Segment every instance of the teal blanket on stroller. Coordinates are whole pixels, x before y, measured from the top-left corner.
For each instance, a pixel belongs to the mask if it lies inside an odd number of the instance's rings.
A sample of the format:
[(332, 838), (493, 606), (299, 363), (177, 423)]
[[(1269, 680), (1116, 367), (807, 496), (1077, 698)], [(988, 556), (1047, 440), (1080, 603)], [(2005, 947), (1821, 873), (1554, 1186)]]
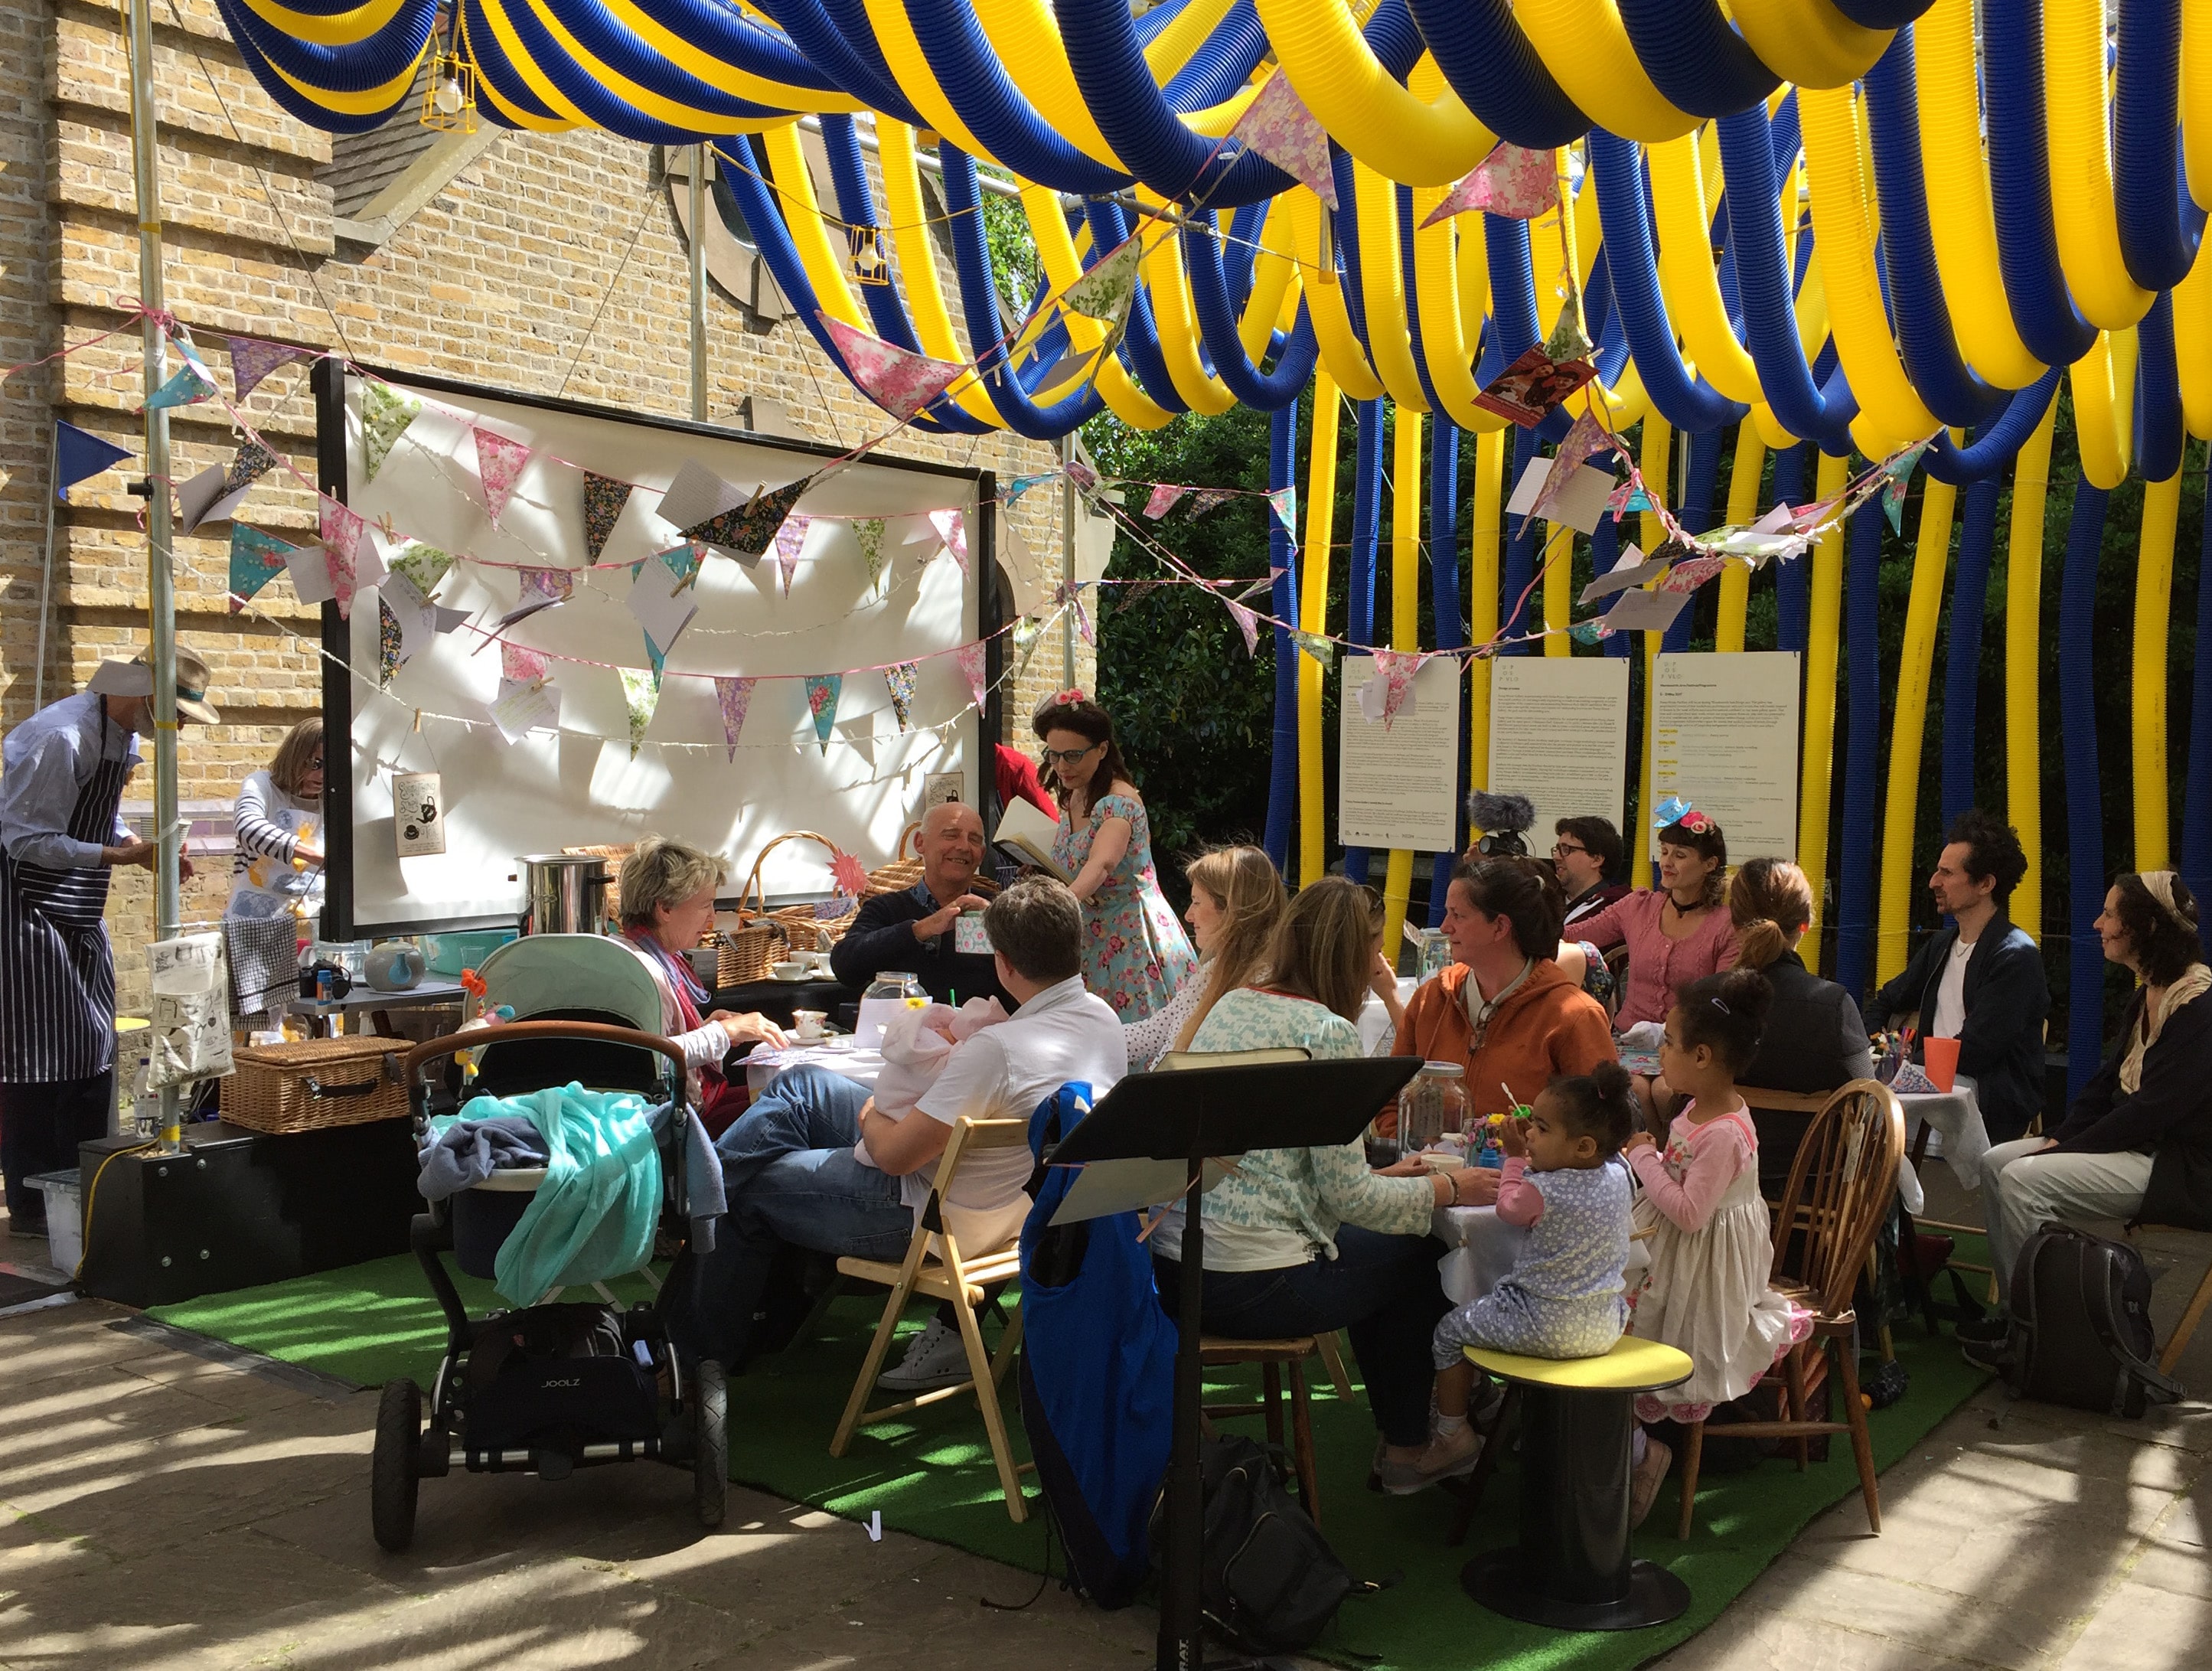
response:
[(662, 1195), (662, 1170), (653, 1129), (652, 1104), (638, 1094), (588, 1091), (574, 1083), (511, 1098), (474, 1097), (458, 1115), (432, 1121), (433, 1130), (461, 1119), (524, 1118), (535, 1126), (545, 1142), (547, 1176), (495, 1256), (495, 1285), (501, 1295), (520, 1305), (532, 1304), (555, 1287), (604, 1281), (647, 1267), (652, 1256)]

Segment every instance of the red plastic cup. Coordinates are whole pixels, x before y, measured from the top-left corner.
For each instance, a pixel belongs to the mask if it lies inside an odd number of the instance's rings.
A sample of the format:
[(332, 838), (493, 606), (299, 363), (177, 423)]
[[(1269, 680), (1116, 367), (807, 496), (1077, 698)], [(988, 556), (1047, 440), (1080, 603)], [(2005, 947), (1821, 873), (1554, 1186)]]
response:
[(1929, 1036), (1923, 1041), (1923, 1066), (1931, 1082), (1942, 1091), (1948, 1093), (1954, 1089), (1960, 1059), (1960, 1042), (1957, 1037)]

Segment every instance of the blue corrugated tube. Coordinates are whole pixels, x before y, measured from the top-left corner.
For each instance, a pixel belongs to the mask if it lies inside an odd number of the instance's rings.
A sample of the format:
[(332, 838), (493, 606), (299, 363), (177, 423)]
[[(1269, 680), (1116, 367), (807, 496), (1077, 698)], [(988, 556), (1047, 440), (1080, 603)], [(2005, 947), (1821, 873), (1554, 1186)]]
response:
[(2094, 347), (2097, 331), (2076, 309), (2065, 283), (2058, 255), (2051, 199), (2045, 114), (2041, 0), (2009, 0), (1983, 33), (1985, 129), (2002, 286), (2021, 339), (2038, 359), (2051, 366), (2070, 365)]
[(1409, 0), (1412, 11), (1438, 66), (1462, 100), (1485, 125), (1507, 142), (1547, 150), (1571, 143), (1589, 129), (1590, 120), (1564, 92), (1513, 19), (1510, 0)]
[[(356, 47), (327, 49), (299, 43), (264, 22), (240, 0), (217, 0), (218, 9), (249, 72), (270, 98), (289, 114), (310, 126), (335, 133), (360, 133), (381, 126), (413, 94), (411, 87), (404, 88), (392, 104), (377, 111), (349, 115), (334, 112), (295, 90), (276, 70), (276, 59), (295, 65), (316, 64), (311, 72), (295, 67), (292, 72), (311, 85), (337, 87), (357, 80), (356, 92), (393, 80), (422, 50), (435, 14), (431, 0), (414, 0), (417, 12), (403, 13), (404, 28), (389, 25), (372, 41)], [(385, 51), (374, 59), (314, 58), (312, 54), (357, 53), (380, 41)], [(352, 64), (382, 64), (389, 54), (392, 65), (380, 76)], [(339, 64), (347, 64), (350, 73), (341, 80), (335, 73)], [(486, 104), (484, 115), (497, 121), (496, 108)]]
[(2135, 390), (2136, 467), (2143, 481), (2162, 481), (2172, 476), (2181, 466), (2185, 435), (2180, 395), (2171, 292), (2160, 292), (2138, 326), (2139, 355)]
[(1938, 430), (1922, 461), (1929, 475), (1954, 487), (2000, 476), (2038, 425), (2055, 395), (2063, 373), (2052, 368), (2034, 383), (2012, 393), (2001, 416), (1984, 428), (1973, 442), (1962, 449), (1953, 443), (1947, 430)]
[(1941, 754), (1940, 819), (1943, 828), (1976, 804), (1976, 730), (1982, 641), (1998, 504), (2002, 482), (1995, 472), (1973, 479), (1963, 501), (1960, 543), (1948, 629)]
[(875, 110), (915, 127), (927, 126), (898, 88), (866, 17), (865, 0), (835, 0), (836, 14), (824, 0), (755, 0), (759, 10), (781, 27), (797, 52), (842, 90)]
[[(1808, 566), (1811, 559), (1808, 553), (1779, 563), (1777, 569), (1777, 648), (1802, 653), (1808, 647), (1809, 606), (1809, 580)], [(1799, 507), (1804, 504), (1812, 443), (1803, 442), (1775, 453), (1772, 482), (1773, 501)]]
[[(1272, 757), (1264, 848), (1279, 872), (1285, 872), (1297, 799), (1297, 651), (1286, 627), (1274, 627), (1275, 668)], [(1269, 558), (1273, 576), (1271, 611), (1279, 623), (1294, 619), (1297, 605), (1296, 547), (1279, 519), (1269, 516)], [(1271, 414), (1268, 484), (1271, 492), (1294, 484), (1297, 407), (1294, 401)]]
[(1055, 190), (1083, 195), (1115, 191), (1131, 185), (1131, 176), (1103, 165), (1073, 145), (1042, 118), (1007, 76), (967, 0), (934, 0), (907, 9), (915, 39), (948, 103), (987, 153), (1020, 175)]
[(1708, 118), (1735, 113), (1762, 103), (1781, 82), (1758, 58), (1711, 0), (1619, 0), (1619, 14), (1639, 64), (1663, 97), (1683, 112)]
[(1877, 503), (1869, 502), (1854, 515), (1850, 532), (1844, 646), (1848, 659), (1847, 736), (1836, 874), (1838, 897), (1835, 980), (1863, 1003), (1869, 971), (1874, 911), (1874, 840), (1881, 693), (1879, 575), (1885, 518)]
[(2103, 1040), (2104, 957), (2094, 921), (2101, 913), (2106, 888), (2100, 779), (2094, 709), (2094, 623), (2097, 574), (2109, 493), (2083, 480), (2076, 487), (2068, 531), (2060, 602), (2058, 675), (2069, 854), (2068, 918), (2070, 936), (2068, 1044), (2069, 1098), (2077, 1095), (2099, 1067)]
[[(842, 90), (833, 77), (798, 50), (787, 37), (763, 26), (750, 16), (708, 0), (632, 0), (639, 12), (673, 34), (728, 64), (793, 87), (829, 92)], [(341, 8), (350, 9), (355, 0), (337, 0)]]
[[(1189, 409), (1175, 386), (1162, 349), (1148, 287), (1139, 285), (1133, 296), (1120, 352), (1147, 397), (1165, 410), (1179, 415)], [(1129, 221), (1118, 204), (1110, 200), (1093, 199), (1085, 203), (1084, 210), (1092, 237), (1092, 260), (1118, 247), (1130, 234)]]
[[(2131, 278), (2145, 289), (2163, 291), (2181, 283), (2191, 269), (2207, 218), (2188, 191), (2181, 164), (2177, 113), (2182, 13), (2179, 0), (2120, 0), (2112, 103), (2115, 196), (2122, 257)], [(2200, 76), (2208, 73), (2206, 66), (2192, 66)]]
[(1306, 302), (1302, 297), (1291, 333), (1271, 332), (1270, 346), (1275, 360), (1273, 371), (1263, 371), (1244, 353), (1213, 216), (1210, 211), (1188, 220), (1180, 234), (1202, 342), (1215, 374), (1241, 404), (1268, 412), (1294, 404), (1310, 379), (1318, 353)]

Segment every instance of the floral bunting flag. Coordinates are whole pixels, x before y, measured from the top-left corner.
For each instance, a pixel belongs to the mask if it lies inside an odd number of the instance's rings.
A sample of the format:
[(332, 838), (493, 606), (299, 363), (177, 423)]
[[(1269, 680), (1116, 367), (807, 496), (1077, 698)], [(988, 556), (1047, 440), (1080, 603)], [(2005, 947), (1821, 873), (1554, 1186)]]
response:
[(1545, 355), (1556, 363), (1586, 360), (1595, 350), (1584, 325), (1579, 297), (1571, 292), (1565, 299), (1553, 331), (1545, 345)]
[(1024, 671), (1042, 634), (1043, 623), (1032, 616), (1024, 616), (1016, 621), (1011, 630), (1011, 638), (1018, 659), (1017, 671)]
[(1155, 484), (1144, 508), (1144, 514), (1149, 519), (1156, 520), (1167, 514), (1191, 489), (1186, 486), (1172, 484)]
[(628, 719), (630, 759), (635, 758), (657, 707), (661, 692), (662, 677), (657, 670), (622, 667), (617, 669), (623, 694)]
[(769, 550), (779, 529), (813, 478), (807, 477), (771, 490), (763, 487), (743, 507), (713, 520), (708, 529), (685, 530), (686, 534), (756, 561)]
[(1002, 492), (1000, 502), (1008, 509), (1013, 508), (1023, 495), (1034, 488), (1055, 479), (1058, 471), (1048, 471), (1015, 477)]
[(366, 478), (373, 483), (396, 442), (422, 410), (421, 399), (380, 382), (370, 381), (364, 386), (361, 406), (363, 435), (363, 462)]
[(805, 513), (794, 512), (785, 519), (775, 534), (775, 544), (783, 595), (788, 599), (793, 575), (800, 557), (811, 518)]
[(1361, 697), (1362, 710), (1370, 720), (1376, 717), (1367, 690), (1380, 686), (1379, 716), (1388, 730), (1406, 705), (1419, 671), (1426, 658), (1422, 653), (1376, 650), (1372, 653), (1376, 665)]
[(1292, 637), (1297, 649), (1317, 662), (1325, 672), (1333, 669), (1336, 653), (1334, 641), (1322, 635), (1301, 629), (1293, 632)]
[(249, 439), (240, 446), (225, 472), (222, 493), (225, 495), (247, 486), (275, 467), (278, 461), (275, 454), (258, 441)]
[(910, 661), (898, 663), (884, 670), (884, 676), (899, 729), (902, 733), (908, 728), (918, 678), (918, 663)]
[(502, 678), (511, 683), (526, 684), (548, 677), (547, 658), (540, 652), (502, 640), (501, 643)]
[(633, 489), (632, 483), (605, 477), (587, 471), (583, 473), (582, 513), (588, 561), (598, 562), (612, 530)]
[(198, 404), (213, 397), (215, 389), (197, 362), (189, 362), (172, 375), (137, 410), (142, 412)]
[(1087, 464), (1079, 459), (1072, 459), (1063, 468), (1063, 473), (1068, 480), (1073, 483), (1080, 493), (1087, 495), (1095, 491), (1099, 484), (1099, 478), (1094, 470)]
[(855, 522), (852, 526), (866, 573), (869, 590), (873, 591), (884, 567), (883, 544), (886, 525), (884, 518), (868, 518)]
[(805, 697), (823, 752), (825, 756), (842, 691), (842, 674), (807, 675), (804, 681)]
[(902, 424), (940, 396), (966, 368), (907, 350), (817, 311), (817, 315), (854, 384)]
[(1328, 138), (1321, 124), (1296, 93), (1287, 75), (1279, 70), (1258, 91), (1230, 136), (1277, 165), (1313, 191), (1334, 212), (1339, 206)]
[(728, 761), (732, 763), (756, 680), (750, 678), (716, 677), (714, 681), (724, 726)]
[(641, 634), (647, 659), (653, 673), (657, 678), (665, 671), (666, 651), (656, 643), (651, 633), (647, 631)]
[(1607, 633), (1601, 620), (1588, 620), (1573, 623), (1569, 629), (1569, 636), (1576, 643), (1586, 646), (1596, 645)]
[(278, 573), (283, 572), (294, 547), (247, 525), (234, 521), (231, 530), (228, 586), (230, 611), (234, 614)]
[(1501, 143), (1448, 192), (1444, 199), (1420, 222), (1423, 228), (1469, 210), (1482, 210), (1511, 219), (1531, 220), (1559, 205), (1558, 175), (1553, 153)]
[(1117, 325), (1131, 307), (1139, 277), (1139, 262), (1142, 252), (1140, 240), (1133, 235), (1107, 253), (1061, 293), (1057, 301), (1065, 310)]
[(1258, 621), (1254, 611), (1235, 599), (1224, 599), (1225, 605), (1242, 635), (1249, 659), (1256, 653)]
[(378, 600), (379, 616), (379, 688), (389, 687), (402, 660), (403, 634), (398, 618), (389, 605), (380, 596)]
[(426, 599), (431, 597), (437, 585), (452, 569), (456, 560), (445, 550), (412, 541), (388, 564), (391, 571), (404, 575)]
[(946, 550), (951, 553), (964, 575), (969, 572), (969, 555), (964, 512), (957, 507), (930, 511), (929, 520)]
[(471, 427), (489, 518), (496, 527), (532, 451), (528, 444), (478, 427)]
[(1073, 610), (1078, 631), (1085, 644), (1095, 647), (1096, 641), (1093, 629), (1081, 599), (1079, 586), (1063, 581), (1055, 586), (1053, 602), (1060, 607)]
[(225, 337), (230, 358), (235, 399), (242, 403), (256, 386), (270, 374), (292, 361), (308, 356), (310, 350), (287, 344), (272, 343), (256, 338), (232, 336)]
[(681, 585), (689, 583), (696, 579), (702, 566), (703, 552), (696, 543), (684, 542), (656, 554), (663, 564)]
[(1657, 508), (1644, 489), (1639, 469), (1632, 465), (1628, 477), (1616, 485), (1607, 501), (1607, 510), (1617, 523), (1624, 515), (1635, 512), (1648, 512)]
[(956, 664), (969, 688), (975, 706), (980, 709), (986, 705), (988, 691), (988, 645), (983, 641), (978, 641), (961, 645), (955, 652)]
[(320, 499), (319, 535), (341, 617), (349, 619), (352, 600), (356, 587), (357, 553), (367, 526), (362, 516), (325, 495)]
[(1613, 449), (1614, 446), (1593, 413), (1587, 411), (1577, 416), (1557, 450), (1542, 487), (1527, 513), (1527, 518), (1543, 518), (1576, 476), (1582, 464), (1598, 451)]
[(1195, 520), (1237, 495), (1236, 490), (1223, 489), (1202, 489), (1196, 491), (1192, 499), (1191, 518)]
[(525, 568), (519, 571), (521, 595), (526, 598), (534, 595), (553, 603), (567, 601), (573, 595), (574, 574), (570, 570), (546, 568)]
[(1297, 489), (1292, 484), (1271, 490), (1267, 496), (1273, 513), (1294, 541), (1297, 536)]
[(1658, 590), (1673, 592), (1692, 592), (1718, 574), (1726, 567), (1728, 558), (1719, 556), (1690, 557), (1675, 562), (1659, 585)]

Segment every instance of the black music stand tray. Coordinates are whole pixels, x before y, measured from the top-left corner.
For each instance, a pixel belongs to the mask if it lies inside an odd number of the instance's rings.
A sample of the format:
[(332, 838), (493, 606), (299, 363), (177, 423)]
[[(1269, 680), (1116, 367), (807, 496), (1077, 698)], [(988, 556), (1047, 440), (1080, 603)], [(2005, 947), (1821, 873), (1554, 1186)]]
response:
[[(1358, 1139), (1370, 1120), (1419, 1072), (1419, 1059), (1407, 1056), (1237, 1066), (1132, 1074), (1118, 1082), (1046, 1159), (1054, 1164), (1133, 1159), (1184, 1161), (1195, 1201), (1206, 1160), (1264, 1149), (1334, 1145)], [(1168, 1475), (1158, 1671), (1202, 1671), (1204, 1658), (1199, 1578), (1203, 1541), (1200, 1449), (1201, 1370), (1202, 1213), (1187, 1212), (1182, 1252), (1171, 1457)]]

